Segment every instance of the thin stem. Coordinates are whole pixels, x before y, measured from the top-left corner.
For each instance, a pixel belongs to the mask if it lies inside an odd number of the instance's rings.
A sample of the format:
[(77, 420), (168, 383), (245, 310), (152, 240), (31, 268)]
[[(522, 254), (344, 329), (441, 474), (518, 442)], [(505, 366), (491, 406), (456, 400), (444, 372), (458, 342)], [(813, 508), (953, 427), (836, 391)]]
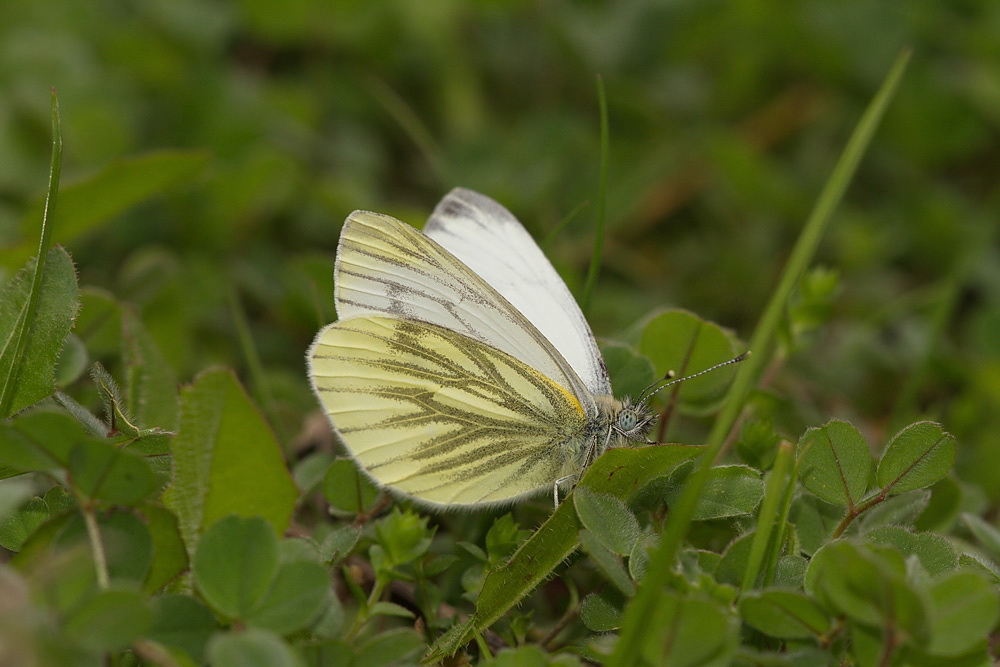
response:
[(88, 500), (77, 497), (80, 504), (93, 556), (98, 586), (102, 589), (107, 589), (109, 585), (109, 577), (107, 567), (106, 555), (94, 512), (94, 505)]

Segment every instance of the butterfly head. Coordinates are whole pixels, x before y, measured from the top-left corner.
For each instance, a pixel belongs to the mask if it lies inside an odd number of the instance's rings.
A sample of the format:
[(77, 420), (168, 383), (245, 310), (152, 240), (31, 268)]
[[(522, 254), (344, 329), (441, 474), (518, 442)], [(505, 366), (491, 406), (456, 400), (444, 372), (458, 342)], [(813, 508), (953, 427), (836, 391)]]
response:
[(629, 398), (625, 398), (619, 405), (612, 417), (611, 428), (621, 441), (638, 441), (645, 442), (651, 425), (655, 417), (645, 400), (634, 403)]

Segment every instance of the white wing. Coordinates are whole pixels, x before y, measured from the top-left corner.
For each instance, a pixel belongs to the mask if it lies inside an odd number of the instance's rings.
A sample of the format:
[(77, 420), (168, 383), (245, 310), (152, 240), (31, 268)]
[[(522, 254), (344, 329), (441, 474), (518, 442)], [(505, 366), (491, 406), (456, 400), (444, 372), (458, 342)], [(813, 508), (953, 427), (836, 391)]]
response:
[(463, 263), (433, 240), (414, 228), (391, 217), (357, 210), (349, 216), (341, 233), (335, 270), (335, 297), (339, 321), (381, 315), (429, 323), (467, 336), (507, 353), (543, 374), (577, 398), (587, 416), (596, 413), (596, 405), (591, 393), (571, 366), (528, 319)]
[(611, 395), (611, 387), (607, 371), (591, 330), (573, 296), (551, 264), (523, 226), (506, 208), (488, 197), (464, 188), (455, 188), (439, 203), (424, 228), (424, 232), (479, 275), (527, 318), (569, 363), (594, 395)]

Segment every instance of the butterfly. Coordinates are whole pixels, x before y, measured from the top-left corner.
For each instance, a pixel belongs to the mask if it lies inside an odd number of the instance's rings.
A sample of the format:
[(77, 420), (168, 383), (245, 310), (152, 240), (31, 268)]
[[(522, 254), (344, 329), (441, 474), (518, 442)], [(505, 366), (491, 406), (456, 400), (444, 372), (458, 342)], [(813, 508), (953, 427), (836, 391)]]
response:
[(635, 402), (614, 399), (608, 372), (590, 327), (569, 290), (525, 228), (507, 209), (487, 196), (457, 187), (438, 204), (422, 231), (389, 216), (359, 210), (348, 216), (341, 233), (334, 271), (337, 321), (320, 330), (307, 355), (312, 387), (344, 446), (374, 482), (432, 507), (479, 506), (510, 503), (548, 488), (556, 494), (561, 481), (575, 478), (605, 450), (635, 440), (652, 444), (645, 436), (654, 418), (645, 397)]

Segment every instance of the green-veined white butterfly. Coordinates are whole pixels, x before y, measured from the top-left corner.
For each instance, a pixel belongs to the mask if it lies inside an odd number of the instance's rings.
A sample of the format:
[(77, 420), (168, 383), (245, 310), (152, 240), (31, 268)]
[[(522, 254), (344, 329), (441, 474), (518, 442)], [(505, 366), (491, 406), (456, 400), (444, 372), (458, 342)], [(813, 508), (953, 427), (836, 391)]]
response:
[(421, 232), (391, 217), (359, 210), (348, 216), (341, 234), (335, 267), (335, 299), (339, 319), (319, 332), (308, 354), (312, 385), (345, 447), (374, 481), (433, 506), (502, 504), (556, 486), (560, 480), (576, 476), (607, 448), (645, 438), (653, 417), (642, 396), (635, 404), (613, 398), (607, 370), (588, 323), (563, 281), (519, 221), (500, 204), (471, 190), (456, 188), (439, 203)]

